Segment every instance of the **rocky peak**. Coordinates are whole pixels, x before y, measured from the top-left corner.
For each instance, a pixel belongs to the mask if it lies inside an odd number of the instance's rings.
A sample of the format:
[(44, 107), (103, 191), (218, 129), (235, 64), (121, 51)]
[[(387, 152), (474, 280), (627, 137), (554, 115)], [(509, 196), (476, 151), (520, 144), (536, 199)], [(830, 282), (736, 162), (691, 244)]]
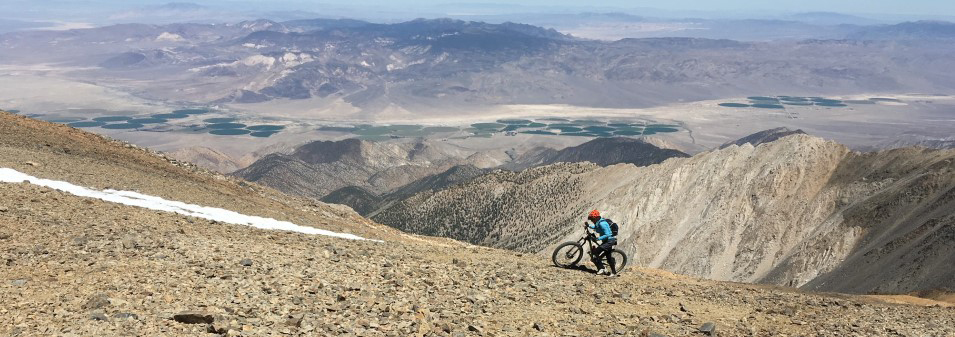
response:
[(362, 141), (358, 139), (347, 139), (338, 141), (316, 141), (302, 145), (295, 150), (291, 155), (307, 163), (313, 164), (330, 163), (342, 160), (345, 156), (352, 157), (357, 157), (361, 156), (363, 148), (370, 146), (367, 142)]
[(744, 144), (750, 144), (754, 146), (775, 141), (783, 137), (798, 134), (807, 134), (800, 129), (792, 130), (786, 127), (779, 127), (758, 132), (739, 139), (738, 140), (726, 143), (720, 146), (720, 148), (725, 148), (734, 145), (740, 146)]

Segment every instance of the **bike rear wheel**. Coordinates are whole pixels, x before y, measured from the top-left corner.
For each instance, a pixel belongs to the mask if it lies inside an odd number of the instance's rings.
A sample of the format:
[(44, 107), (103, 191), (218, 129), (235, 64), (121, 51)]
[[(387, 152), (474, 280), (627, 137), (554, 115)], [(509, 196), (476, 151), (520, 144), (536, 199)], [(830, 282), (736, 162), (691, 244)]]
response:
[(558, 246), (554, 251), (552, 257), (552, 261), (556, 267), (567, 268), (576, 265), (581, 259), (583, 255), (583, 247), (575, 242), (565, 242)]
[(612, 256), (614, 259), (616, 272), (619, 273), (624, 270), (628, 263), (628, 258), (626, 254), (621, 250), (617, 249), (613, 249), (611, 252)]

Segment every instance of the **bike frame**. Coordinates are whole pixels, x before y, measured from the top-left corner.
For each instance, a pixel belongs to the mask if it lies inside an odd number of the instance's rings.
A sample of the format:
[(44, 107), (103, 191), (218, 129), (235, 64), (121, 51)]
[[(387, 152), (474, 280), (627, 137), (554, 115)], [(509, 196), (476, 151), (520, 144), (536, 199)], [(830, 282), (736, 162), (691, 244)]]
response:
[[(587, 234), (576, 242), (582, 247), (588, 247), (587, 253), (591, 258), (592, 261), (594, 257), (593, 252), (597, 245), (597, 241), (596, 236), (588, 231)], [(584, 243), (588, 243), (585, 246)]]

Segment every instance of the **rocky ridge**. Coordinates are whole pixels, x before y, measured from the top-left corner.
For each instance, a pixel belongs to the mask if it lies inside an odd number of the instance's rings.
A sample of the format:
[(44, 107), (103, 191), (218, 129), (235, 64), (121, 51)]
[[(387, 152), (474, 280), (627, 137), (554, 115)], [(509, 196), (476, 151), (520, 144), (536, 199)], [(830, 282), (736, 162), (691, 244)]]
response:
[(559, 164), (530, 169), (519, 173), (499, 171), (442, 190), (418, 194), (395, 203), (371, 218), (405, 231), (453, 238), (481, 245), (548, 254), (556, 243), (580, 237), (585, 212), (597, 208), (623, 226), (619, 245), (640, 265), (711, 279), (767, 283), (830, 291), (899, 293), (938, 288), (954, 289), (955, 269), (939, 267), (955, 260), (952, 235), (954, 227), (955, 151), (911, 148), (869, 153), (852, 152), (844, 146), (805, 135), (794, 135), (761, 145), (734, 145), (688, 158), (674, 158), (652, 166), (615, 165), (603, 168), (585, 164)]
[(9, 167), (40, 177), (63, 180), (98, 188), (113, 187), (282, 219), (378, 238), (385, 242), (355, 241), (256, 229), (88, 199), (25, 183), (0, 185), (0, 261), (5, 267), (0, 286), (0, 334), (17, 336), (38, 335), (80, 336), (101, 335), (235, 336), (292, 335), (397, 336), (551, 336), (592, 334), (629, 336), (734, 335), (950, 335), (955, 333), (955, 310), (940, 302), (927, 302), (928, 306), (888, 303), (876, 297), (807, 293), (785, 288), (699, 280), (650, 269), (631, 269), (618, 279), (596, 279), (591, 271), (557, 269), (538, 256), (474, 246), (450, 240), (406, 235), (359, 218), (346, 209), (279, 194), (270, 189), (209, 172), (176, 165), (154, 153), (63, 126), (0, 113), (0, 167)]
[(287, 193), (315, 198), (321, 198), (340, 188), (354, 186), (367, 190), (374, 194), (381, 194), (430, 175), (440, 173), (455, 165), (468, 164), (473, 159), (478, 163), (485, 163), (481, 157), (474, 156), (475, 152), (448, 145), (426, 140), (403, 143), (379, 143), (354, 139), (337, 141), (317, 141), (300, 146), (289, 154), (270, 154), (233, 174), (237, 177), (267, 185)]
[(558, 150), (550, 148), (539, 148), (526, 153), (501, 167), (512, 170), (521, 170), (532, 167), (552, 164), (560, 162), (591, 162), (602, 166), (606, 166), (621, 163), (629, 163), (638, 166), (645, 166), (659, 163), (670, 158), (689, 157), (689, 155), (678, 150), (663, 148), (640, 139), (624, 137), (616, 137), (612, 138), (596, 138), (583, 144)]

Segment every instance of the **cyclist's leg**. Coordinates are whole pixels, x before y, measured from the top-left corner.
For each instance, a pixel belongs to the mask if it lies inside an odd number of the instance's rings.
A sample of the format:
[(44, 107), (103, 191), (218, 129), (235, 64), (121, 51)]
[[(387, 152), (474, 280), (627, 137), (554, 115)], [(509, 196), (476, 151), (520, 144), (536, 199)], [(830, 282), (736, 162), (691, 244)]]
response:
[(614, 258), (612, 253), (615, 241), (602, 244), (608, 246), (604, 249), (606, 257), (606, 258), (610, 268), (612, 275), (617, 273), (616, 269), (615, 258)]
[(598, 246), (594, 248), (594, 254), (592, 262), (594, 263), (598, 271), (603, 270), (604, 268), (603, 259), (602, 255), (605, 253), (601, 246)]

